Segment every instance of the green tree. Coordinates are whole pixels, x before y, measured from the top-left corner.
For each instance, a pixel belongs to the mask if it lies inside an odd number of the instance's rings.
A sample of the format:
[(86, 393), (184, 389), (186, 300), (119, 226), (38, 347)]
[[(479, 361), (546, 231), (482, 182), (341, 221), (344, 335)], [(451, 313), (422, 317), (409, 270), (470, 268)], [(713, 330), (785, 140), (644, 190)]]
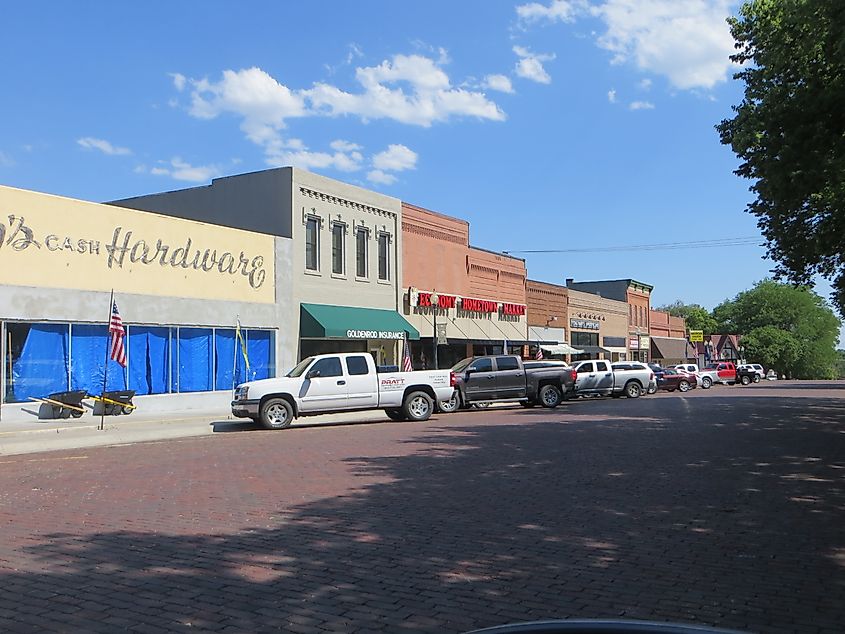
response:
[(795, 283), (808, 284), (816, 274), (829, 278), (834, 286), (833, 302), (845, 317), (845, 3), (841, 0), (747, 0), (729, 22), (738, 52), (731, 58), (743, 67), (734, 77), (745, 82), (744, 99), (734, 108), (735, 116), (716, 126), (723, 144), (730, 145), (741, 162), (735, 174), (755, 181), (751, 187), (757, 198), (746, 209), (758, 218), (758, 224), (767, 241), (768, 255), (777, 263), (774, 273)]
[(682, 317), (686, 320), (686, 325), (688, 330), (702, 330), (706, 334), (711, 334), (717, 332), (717, 323), (708, 310), (698, 304), (685, 304), (681, 300), (677, 300), (670, 304), (659, 307), (657, 310), (667, 312), (672, 315)]
[(841, 323), (823, 298), (807, 287), (799, 287), (770, 280), (763, 280), (750, 289), (715, 307), (713, 314), (721, 332), (739, 333), (743, 337), (741, 343), (746, 349), (746, 357), (751, 361), (766, 364), (757, 354), (765, 355), (778, 372), (792, 378), (833, 378), (836, 359), (836, 344)]

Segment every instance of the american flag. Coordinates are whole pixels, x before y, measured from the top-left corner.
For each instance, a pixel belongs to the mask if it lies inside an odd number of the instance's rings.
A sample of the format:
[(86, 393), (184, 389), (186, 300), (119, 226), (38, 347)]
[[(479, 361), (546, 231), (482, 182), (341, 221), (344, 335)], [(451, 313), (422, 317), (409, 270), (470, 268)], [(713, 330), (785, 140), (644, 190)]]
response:
[(539, 345), (535, 356), (536, 361), (537, 360), (541, 360), (544, 358), (544, 354), (542, 349)]
[(109, 324), (110, 346), (110, 358), (115, 361), (123, 367), (126, 367), (126, 354), (124, 345), (125, 331), (118, 309), (116, 302), (113, 302), (110, 322)]
[(402, 367), (402, 371), (408, 372), (413, 371), (412, 361), (410, 351), (409, 344), (406, 336), (403, 340), (403, 352)]

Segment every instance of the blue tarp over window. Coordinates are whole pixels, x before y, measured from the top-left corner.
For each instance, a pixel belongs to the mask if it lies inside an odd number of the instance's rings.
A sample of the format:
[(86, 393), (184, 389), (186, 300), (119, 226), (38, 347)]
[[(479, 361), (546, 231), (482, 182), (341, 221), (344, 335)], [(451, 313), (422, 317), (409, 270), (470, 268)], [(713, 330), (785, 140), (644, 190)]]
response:
[[(103, 370), (109, 343), (106, 325), (73, 325), (71, 339), (71, 389), (78, 390), (85, 390), (91, 394), (101, 394), (103, 387)], [(109, 358), (108, 365), (107, 390), (126, 390), (125, 370), (116, 362)]]
[(273, 362), (273, 332), (269, 331), (249, 330), (247, 334), (247, 348), (250, 365), (249, 380), (256, 380), (270, 377), (274, 373)]
[[(212, 360), (212, 330), (200, 328), (180, 328), (178, 334), (178, 374), (174, 373), (177, 383), (179, 392), (211, 391), (213, 387)], [(173, 355), (174, 363), (177, 362), (177, 356)]]
[(33, 324), (28, 333), (20, 355), (13, 367), (13, 393), (15, 401), (24, 401), (31, 397), (44, 397), (51, 393), (67, 390), (68, 352), (68, 324)]
[(169, 329), (164, 327), (130, 326), (128, 338), (129, 342), (129, 388), (134, 390), (138, 395), (167, 393), (169, 389), (168, 382), (168, 365)]
[[(236, 385), (247, 381), (243, 356), (240, 345), (237, 346), (237, 354), (235, 354), (236, 346), (235, 330), (228, 330), (217, 329), (215, 333), (216, 377), (215, 390), (232, 390)], [(233, 368), (234, 370), (234, 381), (233, 378)]]

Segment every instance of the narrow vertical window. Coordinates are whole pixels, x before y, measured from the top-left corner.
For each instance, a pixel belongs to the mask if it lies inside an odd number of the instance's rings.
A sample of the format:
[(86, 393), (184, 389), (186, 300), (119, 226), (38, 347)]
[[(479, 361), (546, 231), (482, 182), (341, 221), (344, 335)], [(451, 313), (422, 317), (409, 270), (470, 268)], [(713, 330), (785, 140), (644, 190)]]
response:
[(378, 275), (380, 280), (390, 280), (390, 275), (389, 243), (390, 237), (388, 233), (381, 233), (378, 237)]
[(319, 219), (309, 217), (306, 221), (306, 250), (305, 259), (306, 269), (314, 271), (319, 270)]
[(337, 274), (345, 274), (345, 242), (346, 225), (342, 223), (334, 223), (332, 226), (332, 273)]
[(367, 255), (367, 249), (368, 233), (367, 229), (359, 227), (356, 232), (356, 276), (360, 278), (365, 278), (368, 276)]

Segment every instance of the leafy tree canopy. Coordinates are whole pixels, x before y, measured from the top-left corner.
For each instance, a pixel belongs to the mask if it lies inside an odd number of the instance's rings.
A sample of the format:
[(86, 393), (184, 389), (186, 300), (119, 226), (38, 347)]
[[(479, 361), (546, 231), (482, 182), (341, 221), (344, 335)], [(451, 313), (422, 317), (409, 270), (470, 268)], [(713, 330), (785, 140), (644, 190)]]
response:
[(670, 304), (657, 308), (657, 310), (665, 312), (675, 316), (682, 317), (686, 320), (686, 325), (689, 330), (703, 330), (705, 334), (711, 334), (716, 333), (717, 323), (708, 310), (698, 304), (685, 304), (681, 300), (677, 300)]
[(785, 374), (791, 378), (833, 378), (837, 354), (835, 348), (841, 323), (822, 297), (807, 287), (800, 287), (764, 279), (749, 290), (740, 293), (733, 299), (722, 303), (714, 309), (713, 314), (721, 332), (732, 332), (744, 335), (741, 341), (749, 361), (772, 365), (781, 374)]
[(734, 77), (746, 83), (743, 101), (733, 108), (735, 116), (717, 125), (722, 144), (728, 144), (742, 161), (735, 174), (754, 180), (751, 189), (757, 196), (748, 206), (768, 242), (768, 254), (777, 264), (774, 274), (805, 285), (817, 274), (830, 279), (834, 287), (833, 299), (841, 314), (845, 317), (845, 2), (841, 0), (748, 0), (729, 22), (738, 52), (731, 59), (744, 66)]

